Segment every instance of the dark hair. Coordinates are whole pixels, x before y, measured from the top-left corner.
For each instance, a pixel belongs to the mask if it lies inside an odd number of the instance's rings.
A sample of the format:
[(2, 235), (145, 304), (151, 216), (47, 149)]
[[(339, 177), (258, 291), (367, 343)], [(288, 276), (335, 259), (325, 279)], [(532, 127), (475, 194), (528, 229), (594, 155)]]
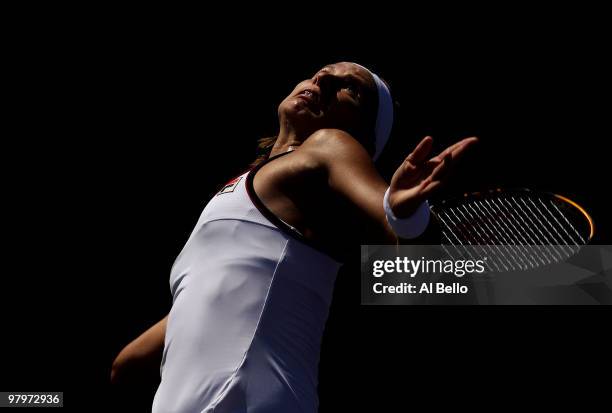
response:
[(277, 136), (270, 137), (259, 138), (256, 152), (257, 154), (255, 160), (249, 165), (252, 169), (269, 158), (270, 153), (277, 139)]

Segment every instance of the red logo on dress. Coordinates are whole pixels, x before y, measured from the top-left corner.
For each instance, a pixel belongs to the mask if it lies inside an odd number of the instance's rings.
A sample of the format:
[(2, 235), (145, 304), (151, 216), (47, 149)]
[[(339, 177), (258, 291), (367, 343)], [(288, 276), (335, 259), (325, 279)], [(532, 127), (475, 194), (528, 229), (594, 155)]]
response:
[(244, 176), (240, 176), (235, 178), (234, 178), (226, 183), (223, 187), (217, 194), (218, 195), (233, 192), (236, 187), (240, 181), (243, 177)]

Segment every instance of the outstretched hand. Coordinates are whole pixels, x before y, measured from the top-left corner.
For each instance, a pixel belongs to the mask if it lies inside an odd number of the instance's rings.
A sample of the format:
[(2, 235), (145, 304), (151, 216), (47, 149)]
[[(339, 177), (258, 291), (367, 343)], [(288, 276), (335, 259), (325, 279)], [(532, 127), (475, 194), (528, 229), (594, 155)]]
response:
[(432, 195), (443, 183), (450, 169), (467, 150), (479, 140), (475, 137), (466, 138), (448, 147), (435, 157), (428, 159), (432, 148), (433, 139), (427, 135), (405, 159), (395, 172), (391, 180), (389, 196), (389, 203), (394, 214), (399, 218), (407, 217), (413, 214), (421, 203)]

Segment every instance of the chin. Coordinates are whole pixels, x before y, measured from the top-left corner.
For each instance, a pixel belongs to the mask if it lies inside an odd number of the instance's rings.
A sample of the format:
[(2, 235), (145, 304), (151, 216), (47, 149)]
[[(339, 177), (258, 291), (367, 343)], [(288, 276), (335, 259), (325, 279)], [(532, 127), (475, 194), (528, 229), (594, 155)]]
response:
[(314, 120), (318, 117), (305, 105), (301, 102), (290, 102), (286, 105), (284, 105), (279, 108), (279, 113), (283, 113), (288, 120), (295, 121), (303, 122), (306, 120)]

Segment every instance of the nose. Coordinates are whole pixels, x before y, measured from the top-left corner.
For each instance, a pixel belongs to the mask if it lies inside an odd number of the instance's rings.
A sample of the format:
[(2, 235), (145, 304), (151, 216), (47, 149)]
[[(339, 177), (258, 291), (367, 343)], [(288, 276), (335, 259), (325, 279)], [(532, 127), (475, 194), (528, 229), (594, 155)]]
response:
[(317, 73), (313, 79), (313, 84), (318, 87), (321, 100), (325, 101), (332, 95), (335, 88), (334, 82), (335, 76), (329, 72), (324, 71)]
[(313, 83), (318, 86), (321, 86), (321, 84), (325, 83), (327, 79), (328, 79), (332, 76), (329, 72), (325, 71), (320, 71), (315, 75), (313, 79)]

